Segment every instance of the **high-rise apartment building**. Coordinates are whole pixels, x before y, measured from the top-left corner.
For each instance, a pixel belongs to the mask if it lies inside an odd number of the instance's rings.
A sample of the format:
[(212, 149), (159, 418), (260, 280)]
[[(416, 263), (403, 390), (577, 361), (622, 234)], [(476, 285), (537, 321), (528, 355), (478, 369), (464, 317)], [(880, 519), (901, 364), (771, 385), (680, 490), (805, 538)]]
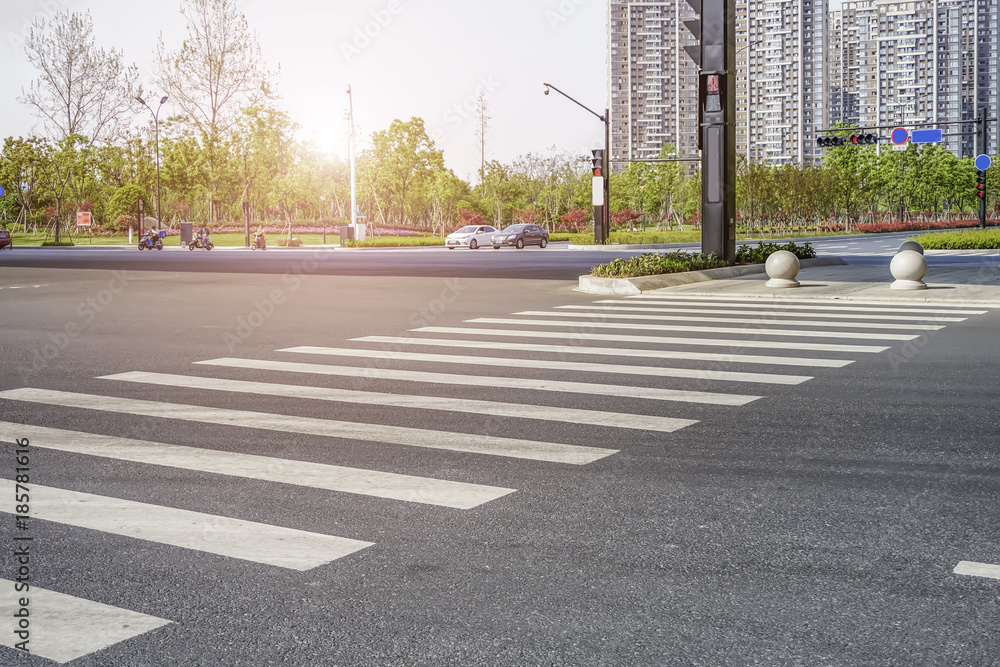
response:
[(696, 41), (682, 22), (696, 15), (685, 0), (669, 2), (628, 1), (610, 0), (608, 16), (609, 34), (609, 69), (611, 132), (611, 156), (616, 159), (657, 158), (665, 144), (673, 145), (678, 156), (697, 157), (697, 109), (698, 85), (696, 66), (684, 50), (684, 46)]
[[(998, 109), (998, 0), (865, 0), (844, 3), (838, 36), (834, 39), (832, 61), (842, 63), (843, 79), (831, 79), (831, 96), (848, 102), (835, 106), (830, 121), (860, 126), (882, 127), (885, 135), (891, 126), (915, 126), (920, 123), (939, 124), (945, 136), (943, 145), (960, 157), (986, 151), (975, 144), (973, 125), (944, 125), (974, 119), (981, 107), (987, 107), (990, 117), (996, 117)], [(993, 124), (989, 145), (996, 149), (996, 128)]]
[[(829, 0), (736, 0), (736, 80), (737, 153), (772, 164), (816, 162), (822, 154), (815, 142), (818, 131), (839, 122), (859, 126), (882, 126), (972, 120), (983, 105), (996, 118), (1000, 85), (999, 0), (845, 0), (840, 10), (829, 11)], [(609, 0), (609, 70), (612, 152), (614, 158), (656, 158), (664, 144), (673, 144), (681, 155), (694, 156), (697, 136), (697, 69), (682, 48), (695, 42), (683, 22), (695, 15), (685, 0), (654, 2)], [(946, 146), (960, 156), (987, 150), (973, 145), (973, 135), (947, 138)], [(996, 152), (998, 131), (994, 122), (988, 146)]]
[(737, 152), (751, 159), (776, 164), (791, 163), (812, 163), (820, 154), (815, 142), (816, 130), (826, 127), (830, 104), (826, 86), (829, 76), (827, 52), (829, 33), (828, 0), (736, 0)]

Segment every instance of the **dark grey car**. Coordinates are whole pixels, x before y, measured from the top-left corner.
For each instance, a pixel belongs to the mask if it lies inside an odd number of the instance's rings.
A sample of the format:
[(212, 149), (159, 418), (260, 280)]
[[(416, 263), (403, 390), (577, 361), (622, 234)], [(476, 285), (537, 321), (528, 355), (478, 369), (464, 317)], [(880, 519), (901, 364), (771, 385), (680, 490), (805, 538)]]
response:
[(549, 243), (549, 233), (541, 227), (535, 224), (514, 224), (492, 235), (491, 240), (494, 249), (498, 249), (503, 246), (513, 246), (521, 250), (525, 245), (537, 245), (544, 249)]

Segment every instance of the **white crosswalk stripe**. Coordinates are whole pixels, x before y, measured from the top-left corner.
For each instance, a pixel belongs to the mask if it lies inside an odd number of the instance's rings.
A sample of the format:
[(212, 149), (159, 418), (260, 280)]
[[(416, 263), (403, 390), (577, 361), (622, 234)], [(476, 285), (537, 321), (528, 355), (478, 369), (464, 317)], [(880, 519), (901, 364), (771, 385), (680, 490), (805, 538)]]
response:
[[(44, 520), (265, 564), (302, 571), (311, 569), (371, 546), (369, 542), (321, 534), (156, 505), (31, 484), (31, 520)], [(14, 497), (15, 482), (0, 479), (0, 493), (8, 497)], [(0, 505), (0, 512), (13, 512), (8, 506)]]
[[(848, 301), (832, 301), (828, 304), (817, 304), (817, 299), (801, 298), (787, 298), (721, 297), (708, 299), (704, 296), (697, 295), (663, 294), (641, 294), (624, 297), (626, 301), (666, 304), (675, 302), (688, 306), (694, 305), (716, 307), (760, 309), (842, 310), (849, 312), (898, 313), (938, 314), (947, 315), (980, 315), (990, 312), (979, 308), (970, 310), (966, 307), (919, 307), (901, 306), (883, 301), (873, 300), (852, 299)], [(622, 303), (622, 300), (601, 300), (596, 303)]]
[[(507, 351), (527, 351), (565, 355), (614, 356), (636, 358), (705, 361), (721, 363), (740, 363), (835, 368), (844, 367), (854, 362), (851, 360), (774, 356), (651, 349), (638, 349), (584, 346), (580, 345), (553, 345), (453, 339), (441, 339), (375, 335), (355, 338), (351, 341), (389, 344), (394, 345), (425, 346), (500, 350)], [(559, 337), (551, 332), (542, 332), (543, 337)], [(705, 371), (707, 377), (712, 371)]]
[[(578, 317), (586, 315), (595, 320), (602, 319), (646, 320), (654, 321), (731, 323), (745, 325), (786, 325), (812, 327), (835, 327), (861, 329), (902, 329), (924, 331), (934, 331), (943, 329), (945, 325), (934, 325), (918, 323), (850, 322), (834, 322), (811, 320), (796, 320), (750, 319), (746, 317), (703, 317), (687, 315), (666, 315), (650, 312), (646, 314), (610, 312), (596, 307), (583, 312), (535, 311), (523, 311), (514, 314), (521, 316), (554, 317)], [(958, 318), (948, 318), (954, 321)], [(660, 313), (668, 311), (659, 310)]]
[(514, 489), (472, 484), (353, 468), (169, 444), (7, 422), (0, 422), (0, 441), (27, 437), (34, 447), (127, 461), (289, 484), (304, 487), (461, 509), (469, 509), (512, 493)]
[[(461, 375), (400, 370), (335, 366), (281, 361), (239, 359), (219, 359), (196, 362), (201, 364), (352, 377), (358, 377), (498, 388), (509, 388), (568, 393), (597, 394), (653, 400), (725, 405), (746, 405), (760, 396), (576, 382), (565, 382), (519, 378)], [(614, 417), (605, 413), (519, 404), (516, 409), (486, 401), (462, 400), (465, 405), (458, 405), (455, 400), (434, 397), (325, 389), (320, 388), (282, 389), (276, 386), (266, 391), (335, 401), (338, 394), (344, 400), (363, 402), (369, 393), (373, 403), (403, 407), (468, 412), (547, 420), (625, 426)], [(674, 424), (670, 431), (690, 423)], [(107, 376), (117, 379), (124, 379), (117, 376)]]
[(581, 465), (587, 464), (613, 454), (618, 450), (500, 437), (310, 418), (241, 410), (231, 410), (201, 406), (109, 397), (42, 389), (22, 388), (0, 391), (0, 399), (5, 399), (194, 422), (305, 434), (461, 452)]
[[(231, 392), (367, 404), (406, 408), (461, 412), (508, 417), (580, 423), (603, 426), (671, 432), (697, 422), (692, 420), (568, 408), (555, 408), (525, 404), (507, 404), (463, 398), (459, 401), (440, 397), (370, 392), (307, 386), (186, 376), (143, 372), (127, 372), (100, 377), (105, 379)], [(660, 394), (671, 396), (671, 400), (685, 400), (723, 405), (743, 405), (759, 397), (699, 392), (671, 392), (667, 390), (632, 388), (636, 397), (651, 398)], [(590, 393), (581, 389), (579, 393)]]
[[(712, 339), (617, 335), (575, 332), (570, 333), (546, 331), (491, 329), (482, 329), (467, 327), (453, 327), (430, 326), (413, 329), (410, 331), (432, 333), (486, 336), (573, 339), (581, 339), (611, 342), (631, 342), (653, 344), (729, 347), (737, 349), (744, 348), (783, 349), (827, 352), (878, 353), (889, 349), (884, 346), (853, 345), (731, 339)], [(566, 326), (565, 322), (559, 325)]]
[(555, 327), (575, 327), (582, 330), (591, 329), (640, 330), (657, 332), (662, 331), (700, 333), (718, 333), (749, 336), (773, 336), (827, 338), (841, 338), (863, 340), (878, 340), (903, 341), (916, 339), (918, 335), (906, 334), (872, 333), (817, 331), (807, 331), (792, 329), (775, 329), (763, 327), (746, 328), (742, 327), (718, 327), (604, 322), (580, 320), (572, 321), (532, 320), (509, 318), (474, 318), (466, 322), (478, 324), (494, 324)]
[[(803, 317), (827, 319), (895, 321), (916, 323), (930, 321), (950, 323), (966, 321), (967, 317), (950, 317), (930, 314), (922, 316), (908, 315), (875, 314), (879, 310), (874, 308), (866, 309), (857, 308), (853, 310), (868, 310), (872, 313), (846, 312), (816, 312), (820, 310), (835, 310), (838, 306), (824, 307), (815, 307), (799, 306), (792, 309), (777, 310), (769, 303), (766, 310), (767, 317)], [(651, 303), (639, 305), (627, 304), (617, 300), (600, 300), (591, 305), (565, 305), (555, 307), (560, 309), (583, 310), (593, 310), (601, 312), (616, 311), (708, 315), (748, 315), (739, 307), (750, 308), (755, 304), (717, 304), (713, 307), (708, 304), (702, 307), (688, 307), (697, 304), (669, 305), (658, 305)], [(957, 311), (949, 314), (961, 314)]]
[[(811, 376), (762, 373), (734, 372), (656, 366), (622, 365), (566, 361), (551, 361), (538, 358), (524, 359), (513, 359), (505, 357), (405, 352), (396, 350), (374, 350), (309, 346), (300, 346), (276, 350), (280, 352), (361, 358), (377, 362), (392, 361), (418, 361), (440, 363), (462, 364), (470, 367), (493, 366), (508, 368), (519, 366), (547, 370), (587, 372), (710, 380), (796, 385), (809, 380)], [(234, 360), (217, 360), (197, 362), (211, 364), (223, 361), (229, 362)], [(269, 368), (266, 366), (246, 366), (256, 368)]]
[(16, 591), (14, 581), (0, 578), (0, 615), (5, 621), (0, 628), (0, 645), (21, 651), (17, 644), (25, 639), (15, 633), (16, 615), (20, 610), (20, 599), (28, 599), (29, 624), (24, 648), (31, 654), (60, 663), (65, 663), (169, 624), (171, 621), (42, 588), (32, 583), (28, 591)]

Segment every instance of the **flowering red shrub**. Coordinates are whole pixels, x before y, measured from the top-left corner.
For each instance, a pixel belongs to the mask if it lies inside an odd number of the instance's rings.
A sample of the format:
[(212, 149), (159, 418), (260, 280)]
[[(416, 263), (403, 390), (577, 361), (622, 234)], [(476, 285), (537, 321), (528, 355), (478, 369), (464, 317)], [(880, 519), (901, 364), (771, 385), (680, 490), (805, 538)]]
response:
[(943, 229), (957, 229), (978, 226), (978, 220), (951, 220), (953, 221), (927, 222), (893, 222), (859, 223), (853, 226), (852, 230), (862, 233), (875, 233), (898, 232), (917, 231)]
[(583, 210), (575, 209), (570, 211), (566, 215), (561, 216), (560, 220), (571, 228), (578, 230), (578, 231), (582, 229), (590, 219), (590, 214)]

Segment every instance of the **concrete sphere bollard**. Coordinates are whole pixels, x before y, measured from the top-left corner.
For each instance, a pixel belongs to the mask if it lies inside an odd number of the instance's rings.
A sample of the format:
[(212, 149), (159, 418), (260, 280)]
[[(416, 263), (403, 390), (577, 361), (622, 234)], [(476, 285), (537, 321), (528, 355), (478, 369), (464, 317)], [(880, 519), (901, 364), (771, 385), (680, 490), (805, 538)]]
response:
[(777, 288), (797, 287), (801, 284), (795, 279), (800, 268), (800, 261), (792, 252), (785, 250), (780, 250), (770, 254), (765, 263), (765, 271), (770, 279), (764, 284), (768, 287)]
[(905, 240), (899, 247), (897, 252), (900, 252), (906, 250), (914, 251), (919, 253), (922, 255), (924, 254), (924, 250), (922, 246), (919, 242), (912, 240)]
[(923, 255), (913, 250), (901, 250), (892, 259), (890, 265), (890, 272), (895, 279), (889, 288), (897, 290), (911, 290), (926, 289), (927, 285), (922, 280), (926, 273), (927, 267), (927, 262)]

